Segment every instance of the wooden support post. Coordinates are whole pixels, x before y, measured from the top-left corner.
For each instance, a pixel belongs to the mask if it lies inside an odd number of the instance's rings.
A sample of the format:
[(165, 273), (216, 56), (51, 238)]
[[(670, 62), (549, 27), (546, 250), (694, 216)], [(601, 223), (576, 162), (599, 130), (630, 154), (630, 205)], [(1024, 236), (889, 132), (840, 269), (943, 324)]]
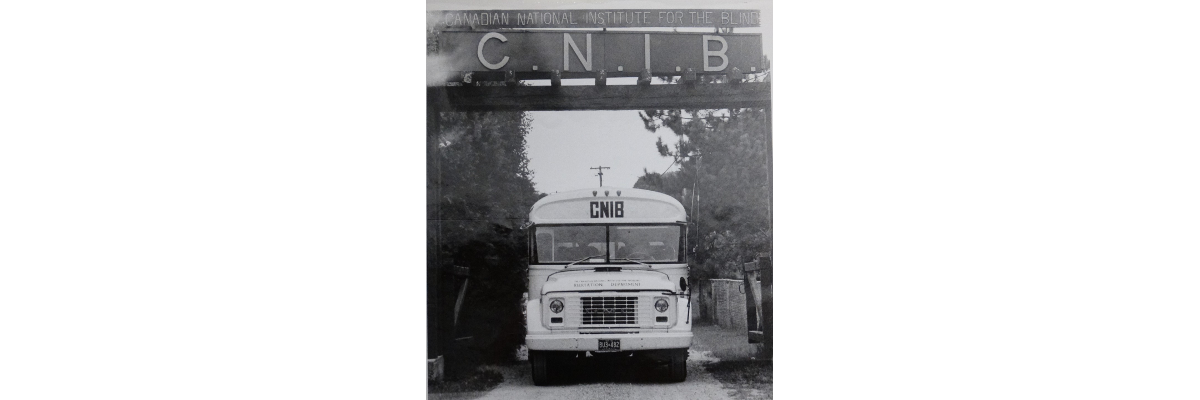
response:
[(435, 205), (427, 214), (428, 241), (427, 246), (427, 306), (426, 310), (427, 324), (427, 357), (429, 361), (429, 380), (440, 381), (444, 375), (443, 349), (440, 335), (439, 276), (441, 237), (440, 208), (441, 186), (439, 142), (441, 113), (447, 105), (444, 87), (427, 88), (427, 119), (426, 123), (427, 133), (427, 163), (429, 167), (426, 180), (431, 187), (427, 188), (427, 203)]
[(763, 300), (761, 291), (756, 284), (760, 275), (761, 267), (760, 261), (756, 261), (743, 264), (743, 283), (746, 289), (746, 311), (748, 338), (748, 343), (763, 343), (763, 330), (762, 323), (763, 319), (762, 302)]
[(759, 258), (759, 266), (762, 276), (762, 307), (764, 343), (762, 358), (769, 360), (773, 358), (773, 260), (769, 253), (760, 253)]
[(597, 74), (595, 81), (595, 85), (599, 87), (603, 87), (607, 85), (607, 75), (606, 71), (602, 69)]
[(767, 209), (768, 213), (768, 225), (769, 231), (773, 236), (773, 142), (772, 109), (769, 100), (764, 108), (766, 116), (767, 128), (767, 154), (768, 182), (768, 197), (767, 199), (768, 205)]
[[(759, 259), (764, 259), (767, 264), (764, 269), (762, 278), (763, 286), (764, 316), (764, 344), (763, 357), (770, 360), (773, 356), (773, 259), (770, 253), (761, 253)], [(773, 236), (773, 144), (772, 108), (769, 101), (764, 108), (767, 122), (767, 136), (768, 200), (768, 232)]]
[(562, 84), (561, 79), (561, 71), (557, 70), (553, 70), (551, 73), (551, 87), (560, 87)]

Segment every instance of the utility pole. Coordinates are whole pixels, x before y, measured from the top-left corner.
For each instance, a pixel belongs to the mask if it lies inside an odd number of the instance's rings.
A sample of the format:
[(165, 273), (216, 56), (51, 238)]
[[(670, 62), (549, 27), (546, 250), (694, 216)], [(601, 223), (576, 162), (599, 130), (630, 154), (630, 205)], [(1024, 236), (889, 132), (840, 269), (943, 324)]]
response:
[(606, 169), (612, 169), (609, 167), (599, 166), (597, 167), (592, 167), (589, 169), (593, 169), (598, 170), (598, 172), (597, 176), (599, 176), (600, 182), (600, 186), (603, 186), (603, 170)]

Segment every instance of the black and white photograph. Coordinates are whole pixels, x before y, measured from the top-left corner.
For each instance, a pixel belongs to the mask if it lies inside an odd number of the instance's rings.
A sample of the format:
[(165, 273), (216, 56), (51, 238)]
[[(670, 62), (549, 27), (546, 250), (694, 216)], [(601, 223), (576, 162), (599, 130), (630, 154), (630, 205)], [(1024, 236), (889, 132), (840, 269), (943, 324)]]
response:
[[(427, 42), (427, 329), (429, 398), (501, 399), (649, 398), (668, 399), (772, 399), (772, 210), (770, 1), (721, 3), (706, 2), (703, 9), (681, 2), (555, 4), (522, 2), (428, 3)], [(537, 9), (520, 8), (532, 4), (551, 6)]]
[(201, 2), (44, 0), (0, 2), (0, 399), (577, 400), (1200, 399), (1200, 23), (1200, 3), (1193, 1), (1028, 1), (516, 0), (337, 1), (209, 0)]

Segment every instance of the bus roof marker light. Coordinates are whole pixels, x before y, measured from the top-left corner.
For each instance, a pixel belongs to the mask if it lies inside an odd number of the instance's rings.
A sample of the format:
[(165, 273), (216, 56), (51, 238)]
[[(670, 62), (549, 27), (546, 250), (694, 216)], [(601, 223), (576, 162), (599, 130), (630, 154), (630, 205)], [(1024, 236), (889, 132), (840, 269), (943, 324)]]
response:
[(604, 190), (604, 194), (607, 196), (605, 197), (609, 196), (609, 191), (607, 190), (605, 192)]
[(595, 191), (592, 191), (592, 193), (594, 197), (597, 196), (597, 191), (593, 190)]
[(621, 195), (621, 191), (619, 190), (616, 191), (617, 196), (620, 196)]

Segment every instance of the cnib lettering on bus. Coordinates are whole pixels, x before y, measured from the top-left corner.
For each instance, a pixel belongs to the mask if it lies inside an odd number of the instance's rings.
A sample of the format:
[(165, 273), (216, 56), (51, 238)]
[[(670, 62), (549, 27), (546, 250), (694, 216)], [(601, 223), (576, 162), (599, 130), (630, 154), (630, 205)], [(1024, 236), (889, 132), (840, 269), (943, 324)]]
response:
[(589, 204), (590, 218), (623, 218), (624, 216), (623, 201), (591, 201)]

